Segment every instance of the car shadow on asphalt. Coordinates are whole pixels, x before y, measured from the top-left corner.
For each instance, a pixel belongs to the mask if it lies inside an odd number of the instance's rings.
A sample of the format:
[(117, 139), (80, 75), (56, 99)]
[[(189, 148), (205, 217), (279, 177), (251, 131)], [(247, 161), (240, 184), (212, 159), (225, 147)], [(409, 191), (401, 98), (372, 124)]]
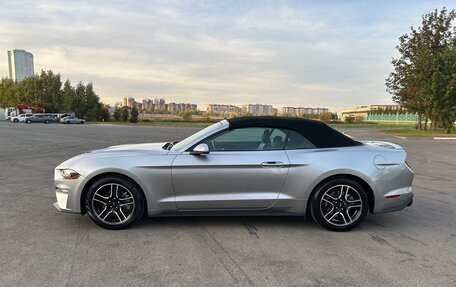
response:
[(132, 228), (146, 228), (152, 225), (167, 225), (175, 227), (180, 225), (185, 226), (198, 226), (229, 227), (249, 224), (254, 225), (282, 228), (301, 228), (304, 226), (311, 228), (320, 228), (312, 219), (305, 219), (299, 216), (178, 216), (174, 217), (151, 217), (145, 218)]
[[(169, 228), (171, 229), (186, 228), (201, 228), (205, 227), (218, 228), (228, 228), (245, 227), (253, 236), (258, 228), (276, 229), (299, 230), (313, 231), (326, 230), (321, 227), (311, 218), (306, 218), (299, 216), (171, 216), (169, 217), (146, 217), (127, 230), (149, 230)], [(388, 229), (391, 230), (400, 230), (408, 225), (406, 218), (393, 216), (392, 214), (373, 215), (369, 214), (360, 225), (349, 232), (354, 232), (358, 231), (363, 232), (379, 231)], [(76, 224), (75, 228), (81, 229), (86, 229), (91, 227), (100, 228), (93, 224), (87, 214), (81, 218), (73, 218), (73, 220), (67, 220), (68, 225)]]
[[(145, 229), (156, 226), (181, 227), (196, 227), (200, 226), (215, 227), (227, 227), (246, 226), (247, 229), (251, 228), (259, 227), (272, 229), (276, 228), (299, 229), (305, 229), (310, 231), (323, 229), (311, 218), (306, 218), (299, 216), (179, 216), (175, 217), (151, 217), (145, 218), (131, 228)], [(359, 230), (368, 231), (373, 231), (388, 228), (395, 229), (407, 224), (407, 220), (396, 220), (385, 215), (374, 215), (368, 214), (365, 220), (357, 227), (351, 231)]]

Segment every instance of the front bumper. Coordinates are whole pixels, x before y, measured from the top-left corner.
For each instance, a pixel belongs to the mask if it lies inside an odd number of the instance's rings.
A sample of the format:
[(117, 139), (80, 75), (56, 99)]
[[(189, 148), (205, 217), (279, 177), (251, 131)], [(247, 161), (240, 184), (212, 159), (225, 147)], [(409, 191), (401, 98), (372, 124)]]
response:
[(54, 202), (56, 203), (53, 203), (53, 205), (58, 211), (62, 212), (73, 213), (77, 213), (73, 211), (68, 209), (63, 209), (60, 207), (58, 202)]
[(71, 206), (70, 202), (68, 200), (68, 194), (56, 191), (56, 196), (57, 200), (53, 205), (57, 210), (61, 212), (74, 213), (81, 213), (80, 208), (79, 211), (75, 210), (74, 206), (73, 209), (69, 208), (67, 208), (67, 206)]
[(53, 204), (56, 209), (63, 212), (76, 213), (81, 213), (81, 195), (84, 178), (85, 177), (81, 176), (77, 179), (66, 179), (61, 176), (60, 172), (57, 168), (55, 171), (55, 177), (54, 175), (56, 189), (55, 192), (57, 201)]

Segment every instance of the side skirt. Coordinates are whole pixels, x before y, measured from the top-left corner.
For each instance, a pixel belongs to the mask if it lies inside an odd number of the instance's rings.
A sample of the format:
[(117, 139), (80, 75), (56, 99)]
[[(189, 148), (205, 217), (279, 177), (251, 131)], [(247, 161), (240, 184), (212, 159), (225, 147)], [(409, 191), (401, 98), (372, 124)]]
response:
[(230, 216), (235, 216), (233, 217), (240, 216), (300, 216), (304, 218), (305, 214), (280, 211), (254, 211), (232, 210), (205, 210), (203, 211), (199, 210), (194, 211), (185, 211), (167, 212), (150, 216), (148, 217), (176, 217), (185, 216), (183, 217), (194, 216), (206, 217), (223, 216), (223, 217)]

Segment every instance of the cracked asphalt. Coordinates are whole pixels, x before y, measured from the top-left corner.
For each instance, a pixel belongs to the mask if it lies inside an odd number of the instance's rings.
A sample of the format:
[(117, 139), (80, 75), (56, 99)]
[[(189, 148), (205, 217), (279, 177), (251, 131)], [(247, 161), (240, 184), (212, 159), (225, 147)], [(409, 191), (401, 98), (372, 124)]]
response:
[(203, 217), (147, 218), (129, 230), (110, 231), (99, 228), (86, 216), (60, 213), (51, 206), (54, 201), (53, 170), (60, 162), (85, 151), (119, 144), (177, 140), (195, 132), (200, 128), (158, 127), (136, 127), (101, 125), (72, 125), (16, 124), (0, 121), (0, 286), (330, 286), (456, 286), (456, 140), (402, 139), (379, 135), (373, 129), (353, 129), (345, 131), (356, 138), (391, 141), (404, 146), (409, 154), (407, 160), (416, 174), (414, 182), (415, 201), (411, 207), (400, 212), (378, 215), (369, 215), (360, 227), (345, 233), (329, 232), (319, 227), (311, 220), (298, 217)]

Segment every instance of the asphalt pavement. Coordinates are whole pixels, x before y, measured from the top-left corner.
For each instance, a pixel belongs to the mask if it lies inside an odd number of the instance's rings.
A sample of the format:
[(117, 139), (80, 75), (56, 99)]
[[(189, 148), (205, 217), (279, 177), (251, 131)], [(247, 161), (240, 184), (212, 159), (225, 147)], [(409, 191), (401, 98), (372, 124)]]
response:
[(0, 122), (0, 286), (429, 286), (456, 286), (456, 140), (404, 139), (382, 136), (372, 129), (352, 129), (344, 131), (356, 138), (391, 141), (404, 146), (408, 153), (408, 162), (416, 174), (414, 182), (415, 201), (411, 207), (399, 212), (379, 215), (369, 215), (359, 227), (349, 232), (339, 233), (324, 230), (311, 220), (298, 217), (203, 217), (147, 218), (129, 230), (113, 231), (105, 230), (92, 223), (88, 216), (60, 213), (52, 205), (55, 200), (52, 170), (61, 162), (82, 152), (119, 144), (169, 141), (182, 139), (201, 128), (93, 125), (23, 124)]

